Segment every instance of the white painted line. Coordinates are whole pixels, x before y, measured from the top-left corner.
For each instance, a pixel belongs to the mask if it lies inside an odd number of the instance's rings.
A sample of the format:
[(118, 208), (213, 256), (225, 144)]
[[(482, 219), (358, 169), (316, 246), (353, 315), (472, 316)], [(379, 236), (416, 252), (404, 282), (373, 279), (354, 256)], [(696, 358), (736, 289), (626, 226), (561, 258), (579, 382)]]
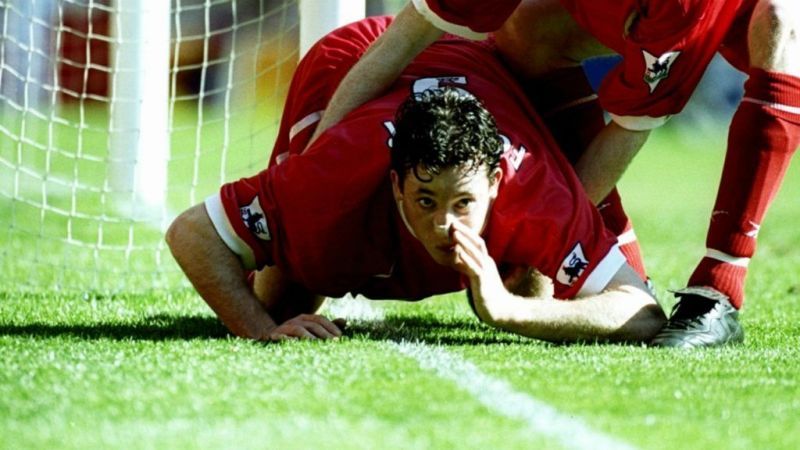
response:
[[(432, 371), (442, 378), (454, 382), (458, 387), (471, 395), (490, 410), (512, 419), (523, 421), (537, 434), (551, 439), (564, 448), (579, 450), (636, 450), (630, 444), (620, 441), (593, 429), (580, 419), (562, 413), (551, 406), (524, 393), (517, 391), (505, 381), (485, 374), (475, 365), (439, 347), (430, 346), (423, 343), (393, 342), (389, 345), (402, 354), (417, 361), (423, 369)], [(352, 320), (383, 320), (385, 314), (383, 309), (373, 301), (359, 296), (355, 298), (349, 295), (340, 299), (329, 299), (326, 303), (326, 311), (334, 317), (341, 317)]]
[(497, 379), (483, 373), (473, 364), (440, 348), (418, 343), (401, 342), (390, 344), (401, 353), (416, 360), (422, 368), (435, 372), (439, 377), (452, 381), (461, 389), (469, 393), (482, 404), (491, 410), (510, 418), (523, 421), (536, 433), (551, 439), (564, 448), (583, 450), (613, 449), (618, 450), (634, 450), (631, 445), (594, 430), (581, 420), (559, 412), (555, 408), (528, 395), (517, 391), (505, 381)]

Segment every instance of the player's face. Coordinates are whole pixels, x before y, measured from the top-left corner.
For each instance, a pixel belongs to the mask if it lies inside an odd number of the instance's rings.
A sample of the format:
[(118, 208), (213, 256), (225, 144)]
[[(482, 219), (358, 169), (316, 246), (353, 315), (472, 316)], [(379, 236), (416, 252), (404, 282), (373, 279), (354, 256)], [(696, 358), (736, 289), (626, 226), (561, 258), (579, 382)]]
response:
[(484, 228), (492, 201), (496, 198), (502, 172), (499, 168), (490, 174), (485, 167), (473, 172), (467, 173), (457, 167), (447, 169), (436, 175), (431, 174), (421, 168), (418, 172), (423, 181), (410, 172), (405, 177), (401, 186), (396, 172), (391, 174), (395, 199), (408, 227), (414, 235), (423, 245), (437, 263), (452, 267), (456, 262), (452, 232), (452, 223), (457, 220), (479, 234)]

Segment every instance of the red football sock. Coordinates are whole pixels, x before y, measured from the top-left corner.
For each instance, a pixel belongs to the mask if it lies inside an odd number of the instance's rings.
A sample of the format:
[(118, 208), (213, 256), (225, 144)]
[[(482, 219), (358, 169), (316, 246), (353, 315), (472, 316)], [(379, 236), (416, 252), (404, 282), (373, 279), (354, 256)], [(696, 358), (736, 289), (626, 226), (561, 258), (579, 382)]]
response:
[(619, 247), (629, 264), (639, 275), (643, 280), (647, 280), (646, 271), (639, 244), (633, 229), (632, 223), (624, 211), (618, 191), (615, 188), (598, 206), (602, 217), (607, 228), (618, 237), (619, 243)]
[(744, 299), (744, 282), (749, 261), (756, 249), (756, 238), (762, 221), (768, 208), (778, 191), (793, 154), (800, 143), (800, 78), (753, 68), (745, 85), (745, 95), (733, 119), (729, 132), (728, 147), (721, 180), (706, 242), (708, 252), (689, 279), (689, 286), (710, 286), (729, 296), (733, 305), (740, 309)]
[[(641, 249), (637, 240), (630, 241), (632, 242), (620, 244), (619, 248), (631, 266), (638, 274), (643, 281), (647, 281), (648, 277), (647, 276), (643, 258), (641, 253)], [(633, 227), (628, 230), (633, 234)], [(631, 234), (631, 235), (635, 240), (635, 235)]]

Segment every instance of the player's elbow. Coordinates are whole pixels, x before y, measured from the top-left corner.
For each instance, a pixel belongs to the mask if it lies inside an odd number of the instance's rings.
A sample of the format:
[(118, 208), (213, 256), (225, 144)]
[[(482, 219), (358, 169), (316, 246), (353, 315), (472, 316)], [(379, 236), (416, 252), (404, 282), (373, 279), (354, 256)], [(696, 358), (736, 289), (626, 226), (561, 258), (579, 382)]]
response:
[(186, 216), (187, 212), (184, 212), (175, 219), (173, 221), (170, 225), (165, 235), (165, 240), (172, 253), (175, 254), (180, 247), (180, 241), (186, 227)]
[(180, 264), (184, 251), (190, 248), (197, 239), (195, 239), (196, 231), (196, 217), (198, 208), (203, 206), (199, 205), (185, 211), (176, 218), (170, 225), (165, 235), (165, 240), (173, 255)]
[(624, 322), (620, 324), (611, 337), (613, 341), (639, 342), (649, 342), (663, 327), (667, 319), (663, 310), (655, 301), (651, 301), (644, 304), (634, 311)]

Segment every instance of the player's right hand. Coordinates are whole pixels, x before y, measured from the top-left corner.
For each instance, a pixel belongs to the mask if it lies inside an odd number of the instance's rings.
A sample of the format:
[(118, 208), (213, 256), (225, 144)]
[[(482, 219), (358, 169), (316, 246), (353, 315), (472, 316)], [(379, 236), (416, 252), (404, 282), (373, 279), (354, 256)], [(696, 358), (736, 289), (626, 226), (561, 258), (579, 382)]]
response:
[(275, 340), (298, 339), (334, 339), (342, 336), (342, 330), (346, 324), (345, 320), (340, 318), (332, 321), (321, 315), (315, 314), (302, 314), (283, 323), (269, 333), (268, 340)]

